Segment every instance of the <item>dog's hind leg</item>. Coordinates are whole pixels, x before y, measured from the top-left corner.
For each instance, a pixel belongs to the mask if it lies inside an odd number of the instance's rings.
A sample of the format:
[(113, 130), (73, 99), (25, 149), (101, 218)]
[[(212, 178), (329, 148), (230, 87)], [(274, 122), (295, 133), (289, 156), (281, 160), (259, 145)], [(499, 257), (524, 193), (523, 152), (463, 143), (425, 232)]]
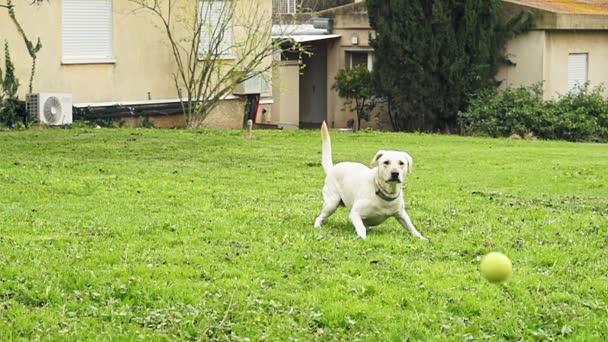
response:
[(322, 209), (320, 215), (316, 218), (314, 226), (316, 228), (320, 228), (326, 218), (332, 215), (341, 203), (341, 199), (336, 196), (330, 197), (325, 195), (324, 201)]

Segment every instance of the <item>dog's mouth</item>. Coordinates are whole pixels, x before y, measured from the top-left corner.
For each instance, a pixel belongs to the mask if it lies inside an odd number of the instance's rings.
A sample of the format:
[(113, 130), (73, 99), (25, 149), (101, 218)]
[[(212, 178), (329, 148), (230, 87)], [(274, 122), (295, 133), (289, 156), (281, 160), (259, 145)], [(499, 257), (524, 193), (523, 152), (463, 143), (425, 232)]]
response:
[(399, 177), (392, 177), (385, 181), (388, 183), (401, 183), (401, 179), (400, 181)]

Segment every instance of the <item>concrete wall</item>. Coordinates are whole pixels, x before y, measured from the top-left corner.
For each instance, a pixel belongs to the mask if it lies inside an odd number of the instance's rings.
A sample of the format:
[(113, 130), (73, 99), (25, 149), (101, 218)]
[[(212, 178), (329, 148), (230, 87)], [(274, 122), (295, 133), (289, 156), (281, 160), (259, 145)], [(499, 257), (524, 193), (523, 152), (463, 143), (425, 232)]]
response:
[[(549, 31), (547, 34), (547, 42), (545, 52), (545, 97), (548, 98), (567, 93), (568, 89), (568, 76), (567, 72), (568, 64), (568, 57), (569, 53), (588, 53), (588, 79), (591, 87), (597, 86), (603, 83), (608, 87), (608, 31)], [(608, 89), (605, 89), (604, 94), (608, 97)]]
[[(344, 53), (341, 47), (341, 38), (337, 39), (334, 39), (328, 42), (327, 61), (327, 83), (328, 87), (327, 92), (327, 124), (331, 127), (346, 127), (346, 121), (343, 120), (343, 116), (340, 112), (340, 108), (342, 108), (342, 99), (337, 94), (336, 90), (332, 88), (335, 83), (335, 77), (337, 74), (338, 70), (344, 67)], [(340, 120), (337, 123), (336, 120)]]
[[(62, 4), (61, 0), (44, 2), (39, 6), (29, 6), (30, 1), (17, 0), (16, 14), (31, 40), (40, 37), (43, 47), (38, 56), (37, 70), (33, 92), (61, 92), (72, 93), (74, 103), (133, 101), (148, 100), (148, 93), (153, 100), (178, 98), (172, 74), (176, 69), (173, 55), (167, 42), (166, 35), (159, 27), (159, 21), (146, 11), (134, 11), (136, 6), (125, 0), (113, 0), (113, 49), (115, 62), (106, 64), (62, 64), (62, 41), (61, 32)], [(24, 99), (30, 72), (31, 60), (23, 43), (5, 9), (0, 9), (0, 26), (1, 38), (8, 40), (11, 53), (21, 85), (20, 90), (20, 98)], [(254, 6), (258, 9), (270, 13), (271, 9), (271, 0), (252, 0), (243, 2), (243, 6)], [(210, 115), (208, 125), (235, 127), (236, 123), (227, 123), (226, 118)], [(235, 36), (238, 40), (245, 32), (235, 22)], [(239, 114), (242, 121), (242, 110)]]
[(280, 65), (274, 68), (272, 82), (274, 96), (273, 97), (272, 111), (267, 121), (271, 122), (287, 129), (296, 129), (299, 125), (299, 98), (300, 94), (299, 79), (300, 66), (298, 60), (292, 61), (282, 61)]
[[(339, 39), (333, 40), (328, 43), (328, 51), (327, 82), (328, 86), (327, 95), (327, 118), (329, 123), (335, 127), (342, 128), (347, 126), (347, 122), (352, 119), (356, 120), (357, 116), (353, 105), (349, 101), (339, 97), (335, 89), (332, 88), (335, 83), (335, 78), (339, 70), (346, 67), (346, 52), (359, 50), (364, 51), (371, 50), (369, 43), (369, 33), (371, 30), (368, 19), (366, 3), (362, 2), (345, 6), (338, 8), (321, 12), (318, 15), (322, 17), (329, 17), (334, 19), (334, 29), (332, 33), (342, 35)], [(357, 37), (357, 44), (353, 44), (352, 37)]]
[(502, 66), (499, 70), (496, 79), (502, 82), (501, 87), (508, 87), (529, 86), (535, 84), (544, 80), (544, 59), (546, 39), (545, 31), (532, 31), (526, 34), (521, 35), (509, 41), (506, 47), (506, 57), (514, 64)]
[[(223, 101), (213, 110), (209, 114), (202, 126), (202, 127), (213, 128), (240, 129), (242, 128), (245, 111), (245, 106), (246, 102), (244, 98), (238, 98)], [(149, 122), (156, 128), (182, 128), (186, 126), (185, 115), (162, 115), (160, 116), (152, 116), (148, 117)], [(136, 116), (113, 120), (114, 126), (127, 127), (143, 127), (146, 119), (141, 116)], [(271, 104), (260, 103), (259, 111), (257, 121), (259, 123), (265, 122), (263, 116), (271, 116)], [(266, 113), (262, 114), (265, 109)]]
[[(528, 86), (543, 81), (545, 99), (553, 98), (568, 91), (568, 53), (589, 53), (588, 68), (588, 75), (590, 86), (594, 87), (603, 83), (608, 83), (608, 58), (608, 31), (589, 31), (535, 30), (515, 38), (508, 42), (506, 47), (507, 57), (516, 64), (501, 67), (497, 75), (497, 79), (502, 81), (502, 87), (511, 86)], [(604, 93), (608, 96), (608, 92)]]

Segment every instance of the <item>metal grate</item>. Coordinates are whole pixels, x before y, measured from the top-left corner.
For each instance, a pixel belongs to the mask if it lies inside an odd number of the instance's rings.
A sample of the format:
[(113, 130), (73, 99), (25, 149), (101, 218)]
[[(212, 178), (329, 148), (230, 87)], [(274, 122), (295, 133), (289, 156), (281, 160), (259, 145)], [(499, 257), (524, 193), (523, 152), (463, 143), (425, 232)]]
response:
[(39, 94), (29, 94), (27, 95), (26, 96), (26, 111), (30, 119), (38, 119), (39, 113)]

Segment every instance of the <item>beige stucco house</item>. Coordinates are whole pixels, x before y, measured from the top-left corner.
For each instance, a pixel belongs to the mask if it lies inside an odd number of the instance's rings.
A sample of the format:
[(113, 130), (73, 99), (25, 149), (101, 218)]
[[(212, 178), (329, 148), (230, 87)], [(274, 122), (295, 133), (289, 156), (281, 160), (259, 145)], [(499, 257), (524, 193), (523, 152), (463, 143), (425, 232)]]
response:
[[(504, 0), (503, 4), (506, 16), (512, 16), (521, 11), (534, 12), (536, 25), (534, 29), (515, 38), (506, 44), (506, 54), (510, 63), (501, 66), (497, 76), (504, 86), (526, 86), (543, 82), (546, 99), (569, 92), (576, 84), (587, 82), (593, 86), (608, 82), (608, 0)], [(324, 119), (334, 127), (347, 127), (349, 120), (357, 117), (351, 105), (340, 98), (332, 87), (338, 70), (360, 63), (373, 67), (373, 50), (367, 41), (371, 30), (368, 20), (366, 2), (362, 1), (312, 14), (313, 18), (328, 18), (333, 25), (325, 25), (324, 30), (295, 32), (292, 37), (306, 46), (313, 55), (303, 57), (306, 68), (299, 70), (300, 63), (294, 58), (284, 58), (274, 77), (274, 103), (271, 120), (286, 127), (317, 127)], [(387, 129), (391, 128), (381, 114), (368, 125)], [(313, 20), (304, 18), (309, 25)]]
[[(107, 108), (109, 112), (127, 112), (125, 122), (132, 125), (140, 124), (142, 119), (137, 113), (150, 107), (154, 124), (161, 127), (183, 126), (184, 121), (181, 115), (160, 115), (180, 113), (172, 72), (175, 68), (174, 59), (155, 18), (146, 12), (135, 11), (136, 5), (126, 0), (52, 0), (33, 7), (28, 0), (15, 0), (17, 14), (25, 30), (31, 38), (40, 37), (43, 47), (39, 54), (33, 92), (70, 93), (76, 108)], [(369, 43), (370, 26), (368, 20), (366, 3), (362, 1), (297, 17), (297, 21), (277, 30), (277, 37), (289, 37), (313, 54), (300, 56), (288, 52), (274, 58), (279, 66), (272, 69), (272, 90), (262, 95), (257, 122), (271, 124), (285, 128), (316, 127), (325, 119), (332, 127), (347, 127), (356, 116), (351, 104), (340, 98), (332, 87), (338, 70), (360, 64), (373, 68), (373, 51)], [(504, 86), (529, 85), (544, 81), (545, 99), (564, 93), (579, 83), (587, 81), (594, 86), (608, 81), (608, 11), (608, 2), (599, 0), (503, 0), (507, 16), (524, 9), (537, 14), (536, 28), (508, 42), (506, 52), (510, 63), (502, 67), (497, 76)], [(30, 67), (30, 60), (24, 45), (5, 9), (0, 9), (0, 39), (7, 39), (21, 84), (20, 97), (25, 98)], [(206, 124), (212, 127), (238, 128), (242, 126), (245, 101), (241, 95), (229, 95), (207, 119)], [(293, 14), (298, 8), (296, 0), (274, 0), (259, 0), (253, 0), (265, 11)], [(381, 120), (373, 120), (369, 124), (377, 127), (390, 128)]]
[(504, 0), (502, 5), (508, 16), (523, 10), (532, 11), (536, 16), (534, 29), (513, 39), (507, 43), (506, 49), (507, 57), (511, 63), (502, 67), (497, 76), (504, 86), (532, 85), (543, 81), (544, 89), (544, 97), (548, 99), (566, 93), (578, 84), (588, 82), (592, 88), (603, 83), (608, 84), (608, 1), (578, 0), (543, 1), (538, 0)]
[[(172, 127), (185, 125), (181, 115), (159, 115), (179, 112), (178, 95), (172, 74), (175, 70), (175, 61), (163, 30), (158, 19), (146, 11), (136, 10), (139, 6), (128, 0), (58, 0), (43, 1), (39, 6), (32, 6), (30, 0), (14, 0), (18, 19), (31, 39), (39, 37), (43, 45), (38, 55), (36, 76), (32, 92), (70, 93), (74, 106), (82, 108), (110, 108), (116, 111), (136, 111), (147, 106), (165, 105), (152, 120), (157, 127)], [(22, 40), (4, 8), (0, 8), (0, 40), (7, 40), (21, 85), (19, 94), (21, 99), (25, 99), (31, 64), (31, 60)], [(244, 110), (244, 97), (230, 94), (206, 121), (206, 125), (214, 127), (237, 128), (242, 126)], [(258, 9), (271, 15), (272, 0), (251, 0)], [(260, 112), (270, 113), (272, 100), (269, 93), (262, 95)], [(136, 125), (141, 118), (136, 115), (126, 123)], [(228, 56), (225, 62), (230, 63)]]
[(289, 37), (302, 46), (308, 53), (301, 55), (284, 53), (279, 65), (274, 71), (273, 84), (274, 103), (271, 121), (286, 128), (303, 127), (318, 127), (324, 119), (332, 127), (346, 127), (356, 115), (350, 103), (339, 97), (333, 87), (336, 74), (340, 69), (352, 67), (359, 64), (364, 64), (371, 70), (373, 63), (373, 50), (369, 43), (369, 34), (371, 30), (367, 14), (366, 2), (357, 2), (350, 4), (314, 13), (309, 16), (300, 16), (292, 29), (281, 27), (282, 38)]

